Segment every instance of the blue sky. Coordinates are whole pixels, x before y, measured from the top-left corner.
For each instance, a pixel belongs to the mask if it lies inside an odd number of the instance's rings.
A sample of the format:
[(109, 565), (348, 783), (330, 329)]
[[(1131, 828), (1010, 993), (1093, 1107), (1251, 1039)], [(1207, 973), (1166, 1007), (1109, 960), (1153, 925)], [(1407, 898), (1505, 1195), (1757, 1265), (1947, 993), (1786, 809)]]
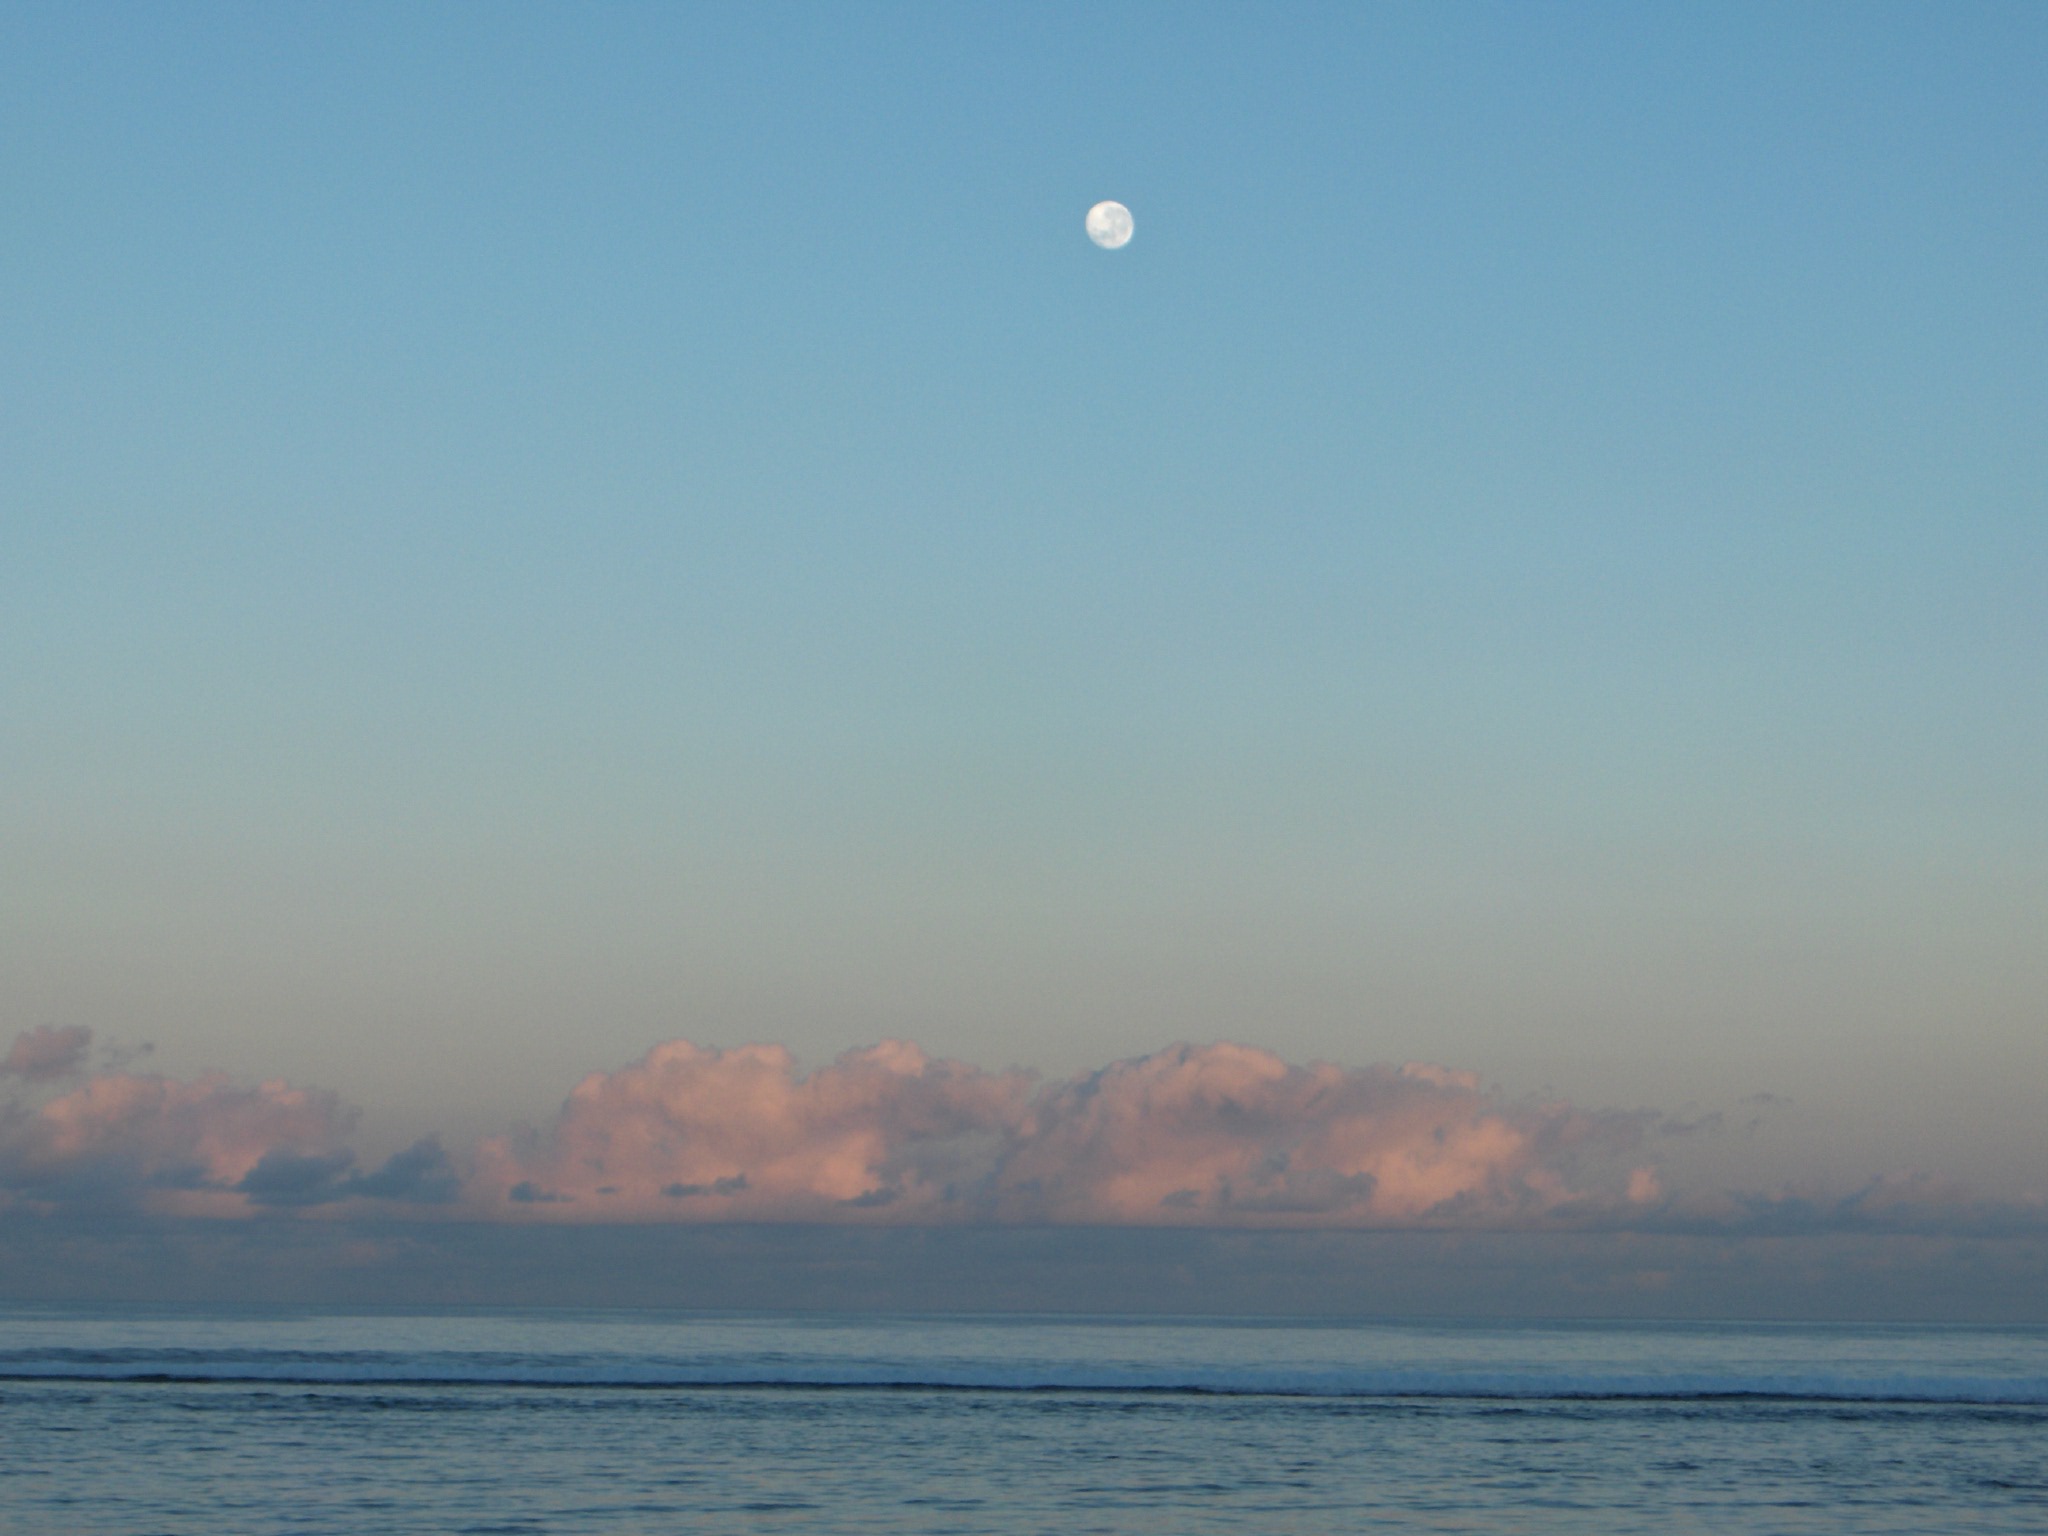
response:
[[(808, 1061), (890, 1035), (973, 1061), (1064, 1073), (1181, 1040), (1240, 1039), (1296, 1060), (1431, 1060), (1600, 1103), (1729, 1109), (1760, 1091), (1801, 1106), (1768, 1151), (1777, 1177), (1932, 1168), (2011, 1194), (2040, 1189), (2048, 953), (2048, 505), (2048, 14), (2033, 6), (1595, 7), (87, 7), (15, 7), (0, 33), (0, 847), (0, 1030), (74, 1024), (155, 1047), (163, 1070), (318, 1081), (369, 1107), (374, 1135), (493, 1130), (664, 1039), (785, 1041)], [(1096, 251), (1080, 216), (1104, 196), (1134, 210), (1131, 247)]]

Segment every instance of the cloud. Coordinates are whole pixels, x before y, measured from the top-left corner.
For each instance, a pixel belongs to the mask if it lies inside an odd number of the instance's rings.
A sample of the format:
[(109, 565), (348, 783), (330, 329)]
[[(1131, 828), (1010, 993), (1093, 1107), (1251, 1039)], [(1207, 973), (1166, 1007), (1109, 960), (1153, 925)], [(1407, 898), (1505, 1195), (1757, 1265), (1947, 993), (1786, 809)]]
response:
[(281, 1207), (304, 1207), (333, 1201), (340, 1181), (356, 1161), (352, 1151), (304, 1154), (274, 1149), (264, 1155), (232, 1188), (248, 1197), (253, 1205)]
[[(235, 1215), (255, 1209), (300, 1209), (361, 1200), (425, 1206), (453, 1203), (462, 1189), (461, 1177), (437, 1137), (424, 1138), (367, 1174), (356, 1169), (356, 1154), (345, 1144), (357, 1113), (332, 1093), (271, 1081), (248, 1087), (217, 1074), (190, 1081), (117, 1072), (102, 1074), (27, 1111), (16, 1106), (0, 1122), (0, 1208), (111, 1207), (200, 1216)], [(83, 1054), (82, 1040), (70, 1060)]]
[(373, 1199), (425, 1205), (447, 1204), (456, 1199), (462, 1185), (453, 1163), (436, 1138), (428, 1137), (388, 1159), (374, 1174), (355, 1172), (355, 1155), (350, 1151), (304, 1154), (278, 1149), (268, 1152), (232, 1187), (256, 1206), (305, 1208), (355, 1199)]
[(75, 1026), (43, 1026), (20, 1034), (0, 1062), (0, 1076), (13, 1076), (31, 1083), (53, 1082), (75, 1075), (83, 1068), (92, 1038), (90, 1027)]
[(272, 1081), (246, 1088), (219, 1074), (184, 1082), (159, 1076), (115, 1073), (95, 1077), (0, 1126), (0, 1197), (38, 1204), (137, 1206), (177, 1214), (232, 1214), (245, 1208), (251, 1195), (260, 1203), (290, 1203), (291, 1190), (305, 1186), (313, 1163), (349, 1157), (341, 1144), (355, 1117), (333, 1094)]
[(430, 1206), (450, 1204), (459, 1197), (462, 1182), (454, 1162), (436, 1137), (426, 1137), (388, 1159), (377, 1171), (366, 1175), (353, 1175), (339, 1186), (337, 1199), (361, 1198)]
[(486, 1142), (478, 1151), (472, 1204), (563, 1219), (784, 1220), (1298, 1226), (1493, 1221), (1535, 1216), (1577, 1205), (1646, 1199), (1655, 1176), (1617, 1163), (1643, 1136), (1641, 1117), (1504, 1101), (1469, 1074), (1424, 1064), (1349, 1070), (1326, 1064), (1298, 1066), (1246, 1045), (1179, 1045), (1044, 1087), (1022, 1072), (990, 1073), (894, 1042), (850, 1053), (806, 1076), (780, 1046), (713, 1049), (677, 1040), (618, 1071), (586, 1077), (547, 1129)]
[(1567, 1105), (1512, 1104), (1483, 1089), (1475, 1076), (1424, 1063), (1346, 1070), (1324, 1062), (1301, 1067), (1246, 1045), (1180, 1045), (1052, 1087), (1038, 1098), (1000, 1175), (1005, 1203), (1017, 1214), (1050, 1221), (1184, 1224), (1349, 1225), (1504, 1219), (1533, 1215), (1616, 1191), (1585, 1182), (1600, 1155), (1626, 1151), (1641, 1137), (1635, 1117), (1588, 1115)]
[(1950, 1184), (1918, 1177), (1878, 1179), (1853, 1192), (1706, 1192), (1668, 1187), (1672, 1149), (1719, 1123), (1505, 1096), (1470, 1073), (1423, 1063), (1359, 1067), (1293, 1063), (1245, 1044), (1180, 1044), (1053, 1082), (932, 1057), (899, 1040), (849, 1052), (808, 1073), (779, 1045), (718, 1048), (671, 1040), (622, 1068), (585, 1077), (550, 1122), (453, 1154), (431, 1135), (367, 1169), (350, 1143), (357, 1113), (332, 1093), (273, 1080), (250, 1086), (217, 1074), (188, 1080), (114, 1070), (71, 1083), (91, 1042), (82, 1032), (34, 1031), (8, 1055), (9, 1075), (25, 1085), (0, 1111), (0, 1212), (116, 1211), (208, 1218), (258, 1214), (441, 1216), (521, 1222), (1159, 1228), (1605, 1232), (1679, 1236), (1952, 1235), (1991, 1239), (2048, 1232), (2048, 1206), (1987, 1203)]
[(1031, 1079), (928, 1058), (914, 1046), (894, 1041), (850, 1052), (808, 1075), (797, 1072), (792, 1054), (777, 1045), (752, 1045), (723, 1050), (673, 1040), (617, 1072), (592, 1074), (575, 1088), (554, 1123), (543, 1132), (486, 1141), (477, 1152), (472, 1198), (488, 1206), (603, 1218), (819, 1220), (885, 1214), (891, 1220), (939, 1219), (969, 1212), (1026, 1105)]

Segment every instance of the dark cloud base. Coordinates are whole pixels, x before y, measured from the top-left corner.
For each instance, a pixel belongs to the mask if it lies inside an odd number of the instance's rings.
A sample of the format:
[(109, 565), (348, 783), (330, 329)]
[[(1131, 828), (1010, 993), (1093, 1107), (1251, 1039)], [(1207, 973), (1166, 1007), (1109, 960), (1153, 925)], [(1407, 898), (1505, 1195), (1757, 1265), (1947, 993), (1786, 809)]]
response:
[(396, 1308), (527, 1306), (775, 1311), (1232, 1315), (1309, 1318), (1684, 1319), (2048, 1323), (2048, 1237), (1835, 1232), (1786, 1237), (1643, 1233), (1248, 1232), (1189, 1229), (1039, 1228), (858, 1228), (796, 1225), (515, 1227), (481, 1223), (243, 1221), (108, 1217), (0, 1218), (0, 1299), (20, 1303)]

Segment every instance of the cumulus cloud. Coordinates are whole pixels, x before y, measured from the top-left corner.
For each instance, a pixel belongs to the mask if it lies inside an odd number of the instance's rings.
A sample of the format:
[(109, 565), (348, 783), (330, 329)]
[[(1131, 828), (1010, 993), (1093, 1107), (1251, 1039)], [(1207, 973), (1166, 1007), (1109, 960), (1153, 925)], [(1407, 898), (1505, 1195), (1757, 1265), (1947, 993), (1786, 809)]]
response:
[[(189, 1081), (107, 1069), (68, 1089), (64, 1085), (83, 1071), (93, 1037), (89, 1028), (35, 1029), (20, 1036), (0, 1064), (0, 1074), (24, 1083), (26, 1096), (0, 1106), (0, 1209), (116, 1208), (185, 1215), (232, 1215), (263, 1208), (296, 1209), (362, 1200), (433, 1206), (455, 1201), (462, 1184), (453, 1162), (436, 1138), (426, 1138), (364, 1173), (346, 1142), (357, 1115), (333, 1093), (273, 1080), (248, 1087), (218, 1073)], [(133, 1052), (107, 1054), (116, 1061), (132, 1058)]]
[(969, 1212), (1027, 1104), (1031, 1079), (928, 1058), (914, 1046), (895, 1041), (848, 1053), (806, 1076), (780, 1046), (754, 1045), (721, 1050), (673, 1040), (618, 1072), (590, 1074), (572, 1092), (555, 1122), (543, 1132), (486, 1141), (478, 1150), (474, 1197), (485, 1203), (607, 1218), (811, 1220), (885, 1211), (891, 1220), (917, 1220)]
[(1484, 1090), (1475, 1075), (1421, 1063), (1350, 1070), (1324, 1063), (1296, 1067), (1265, 1051), (1237, 1045), (1180, 1046), (1112, 1066), (1075, 1082), (1056, 1086), (1041, 1098), (1004, 1173), (1010, 1196), (1049, 1220), (1240, 1222), (1258, 1225), (1379, 1223), (1533, 1216), (1604, 1192), (1585, 1181), (1600, 1153), (1627, 1150), (1641, 1134), (1634, 1116), (1592, 1116), (1566, 1105), (1511, 1104)]
[(0, 1189), (19, 1203), (129, 1205), (182, 1214), (228, 1214), (247, 1207), (243, 1182), (255, 1176), (254, 1192), (285, 1188), (305, 1175), (290, 1160), (346, 1157), (342, 1142), (355, 1117), (333, 1094), (272, 1081), (248, 1088), (217, 1074), (185, 1082), (160, 1076), (115, 1073), (97, 1076), (25, 1113), (15, 1113), (0, 1130)]
[(1880, 1179), (1850, 1194), (1669, 1191), (1662, 1155), (1718, 1122), (1507, 1097), (1469, 1073), (1423, 1063), (1356, 1068), (1291, 1062), (1249, 1045), (1184, 1043), (1057, 1081), (935, 1058), (897, 1040), (853, 1051), (806, 1073), (781, 1046), (712, 1047), (671, 1040), (618, 1070), (586, 1076), (550, 1122), (453, 1154), (431, 1136), (370, 1167), (351, 1144), (356, 1112), (332, 1093), (273, 1080), (249, 1086), (218, 1074), (188, 1080), (110, 1069), (78, 1082), (90, 1036), (44, 1029), (23, 1037), (6, 1057), (14, 1102), (0, 1102), (0, 1211), (133, 1210), (162, 1215), (433, 1213), (519, 1222), (786, 1223), (1292, 1229), (1599, 1230), (1687, 1236), (1918, 1232), (1991, 1236), (2042, 1231), (2048, 1207), (1984, 1205), (1959, 1188), (1922, 1178)]
[(470, 1198), (480, 1205), (556, 1218), (693, 1220), (992, 1221), (1124, 1224), (1294, 1226), (1490, 1221), (1543, 1215), (1579, 1204), (1649, 1199), (1656, 1178), (1622, 1157), (1643, 1137), (1641, 1117), (1504, 1101), (1469, 1074), (1423, 1064), (1349, 1070), (1326, 1064), (1299, 1066), (1241, 1044), (1181, 1045), (1042, 1087), (1024, 1073), (989, 1073), (893, 1042), (851, 1053), (805, 1076), (783, 1048), (756, 1045), (723, 1051), (679, 1041), (661, 1045), (630, 1067), (585, 1078), (550, 1127), (481, 1146)]

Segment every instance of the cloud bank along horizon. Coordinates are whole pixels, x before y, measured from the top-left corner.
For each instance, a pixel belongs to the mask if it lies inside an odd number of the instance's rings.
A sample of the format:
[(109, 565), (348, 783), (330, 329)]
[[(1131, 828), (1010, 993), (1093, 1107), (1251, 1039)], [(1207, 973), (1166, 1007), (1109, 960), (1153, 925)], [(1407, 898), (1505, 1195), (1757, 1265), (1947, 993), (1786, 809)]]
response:
[(1993, 1205), (1929, 1178), (1879, 1178), (1838, 1199), (1666, 1188), (1671, 1146), (1701, 1125), (1661, 1114), (1507, 1096), (1472, 1073), (1433, 1064), (1298, 1065), (1246, 1044), (1179, 1044), (1059, 1080), (932, 1057), (903, 1040), (854, 1049), (806, 1073), (782, 1045), (715, 1047), (671, 1039), (626, 1066), (585, 1076), (551, 1120), (452, 1151), (432, 1134), (368, 1170), (350, 1145), (358, 1112), (332, 1091), (209, 1074), (187, 1080), (135, 1070), (115, 1051), (92, 1063), (93, 1032), (77, 1026), (26, 1031), (0, 1061), (0, 1212), (107, 1211), (223, 1219), (268, 1212), (409, 1214), (486, 1220), (1215, 1226), (1253, 1228), (1604, 1228), (1768, 1230), (1840, 1225), (1943, 1229), (2048, 1228), (2048, 1209), (2039, 1200)]

